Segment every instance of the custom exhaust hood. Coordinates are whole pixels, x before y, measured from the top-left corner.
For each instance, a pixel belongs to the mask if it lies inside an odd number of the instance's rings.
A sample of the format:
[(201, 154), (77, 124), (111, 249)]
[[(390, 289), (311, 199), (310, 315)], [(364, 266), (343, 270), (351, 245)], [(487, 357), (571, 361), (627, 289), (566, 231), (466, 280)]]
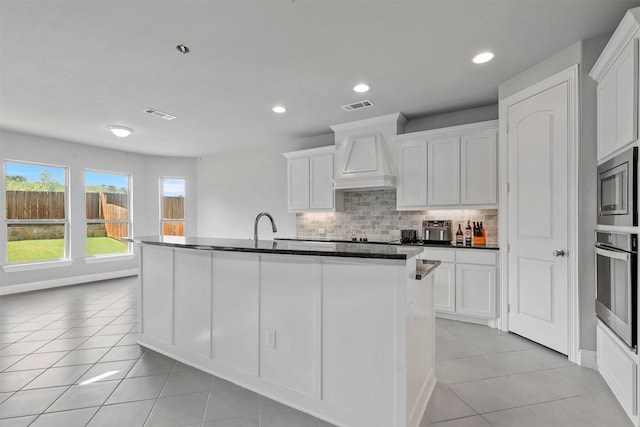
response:
[(396, 187), (396, 149), (391, 144), (390, 138), (401, 133), (407, 120), (400, 112), (389, 115), (331, 126), (335, 134), (334, 189), (344, 191), (387, 189)]

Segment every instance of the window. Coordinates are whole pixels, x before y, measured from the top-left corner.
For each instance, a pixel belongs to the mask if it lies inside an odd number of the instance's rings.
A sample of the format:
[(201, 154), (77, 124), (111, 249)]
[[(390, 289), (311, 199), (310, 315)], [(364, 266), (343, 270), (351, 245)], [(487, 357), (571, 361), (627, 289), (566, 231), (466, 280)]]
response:
[(85, 176), (86, 210), (87, 227), (86, 234), (86, 256), (93, 256), (125, 254), (130, 252), (128, 244), (119, 239), (130, 235), (131, 226), (130, 205), (130, 177), (126, 175), (102, 172), (86, 171)]
[(58, 166), (13, 162), (7, 161), (5, 165), (6, 210), (5, 219), (7, 230), (7, 260), (8, 264), (65, 259), (68, 255), (67, 187), (68, 168)]
[(185, 194), (185, 180), (180, 178), (161, 178), (160, 182), (161, 192), (161, 235), (166, 236), (184, 236), (185, 214), (184, 206)]

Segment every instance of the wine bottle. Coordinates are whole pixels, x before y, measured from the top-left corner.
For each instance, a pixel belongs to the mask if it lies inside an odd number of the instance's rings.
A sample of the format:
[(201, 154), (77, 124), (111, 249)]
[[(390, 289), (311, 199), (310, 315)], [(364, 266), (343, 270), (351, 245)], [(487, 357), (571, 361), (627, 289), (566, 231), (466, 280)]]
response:
[(472, 240), (472, 231), (469, 219), (467, 222), (467, 226), (465, 230), (465, 245), (467, 246), (471, 246)]
[(461, 246), (464, 245), (464, 235), (461, 228), (461, 224), (459, 222), (458, 227), (458, 229), (456, 233), (456, 244), (457, 246)]

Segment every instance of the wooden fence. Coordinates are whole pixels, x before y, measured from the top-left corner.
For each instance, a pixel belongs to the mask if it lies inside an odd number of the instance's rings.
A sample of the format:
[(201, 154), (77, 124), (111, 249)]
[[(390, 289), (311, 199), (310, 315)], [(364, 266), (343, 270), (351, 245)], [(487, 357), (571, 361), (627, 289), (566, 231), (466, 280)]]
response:
[[(6, 191), (6, 209), (7, 219), (65, 219), (65, 198), (63, 192), (13, 191)], [(128, 195), (119, 193), (86, 193), (86, 219), (93, 220), (128, 219)], [(184, 197), (163, 197), (163, 219), (184, 219)], [(107, 237), (119, 238), (128, 235), (127, 224), (112, 224), (105, 224)], [(184, 222), (176, 222), (172, 223), (163, 223), (164, 235), (184, 235)]]
[(6, 209), (7, 219), (65, 219), (65, 201), (63, 192), (43, 192), (21, 191), (6, 191)]

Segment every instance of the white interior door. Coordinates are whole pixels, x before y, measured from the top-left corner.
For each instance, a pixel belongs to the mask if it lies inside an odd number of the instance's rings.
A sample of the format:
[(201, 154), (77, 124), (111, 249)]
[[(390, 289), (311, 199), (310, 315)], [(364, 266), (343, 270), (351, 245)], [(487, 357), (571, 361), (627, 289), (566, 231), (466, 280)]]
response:
[(567, 82), (563, 82), (508, 107), (507, 141), (508, 153), (508, 227), (509, 249), (508, 257), (509, 297), (508, 326), (509, 330), (562, 353), (568, 354), (568, 265), (565, 253), (568, 246), (568, 148), (569, 138), (568, 115), (569, 95)]

